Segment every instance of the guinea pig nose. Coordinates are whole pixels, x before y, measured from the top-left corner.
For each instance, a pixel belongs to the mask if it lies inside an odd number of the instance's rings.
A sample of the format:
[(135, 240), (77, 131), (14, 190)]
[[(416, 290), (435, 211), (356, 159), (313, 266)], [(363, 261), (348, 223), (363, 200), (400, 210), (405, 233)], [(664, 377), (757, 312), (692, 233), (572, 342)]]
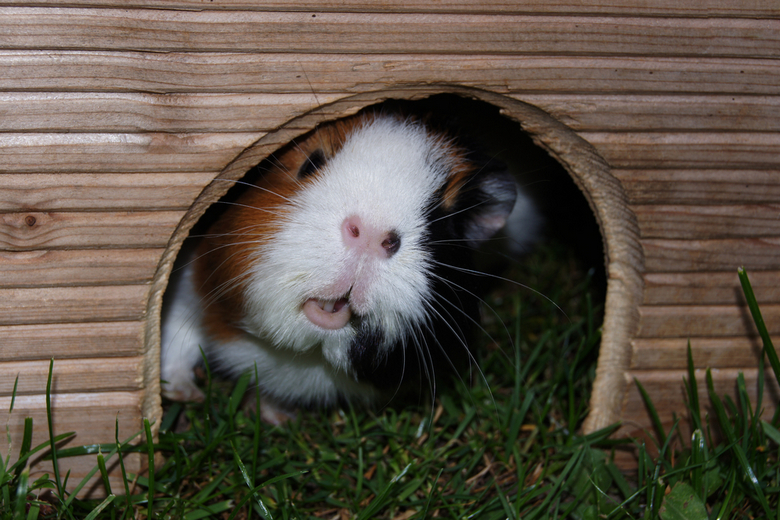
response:
[(401, 240), (397, 232), (393, 231), (381, 231), (372, 226), (363, 223), (359, 216), (353, 215), (344, 220), (341, 227), (342, 236), (344, 244), (350, 249), (357, 251), (362, 254), (372, 255), (381, 258), (391, 258), (400, 248)]
[(386, 238), (382, 241), (381, 245), (387, 253), (388, 257), (394, 255), (399, 250), (401, 242), (400, 238), (396, 232), (392, 231), (386, 234)]

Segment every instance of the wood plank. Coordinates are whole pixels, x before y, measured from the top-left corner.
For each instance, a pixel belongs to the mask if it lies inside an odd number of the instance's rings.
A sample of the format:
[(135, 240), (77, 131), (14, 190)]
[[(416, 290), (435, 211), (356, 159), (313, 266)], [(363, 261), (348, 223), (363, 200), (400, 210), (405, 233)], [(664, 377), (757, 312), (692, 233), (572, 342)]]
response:
[(659, 205), (638, 205), (631, 207), (637, 217), (642, 238), (689, 239), (743, 238), (780, 236), (780, 204), (725, 205)]
[(64, 286), (75, 285), (122, 285), (142, 283), (150, 283), (165, 249), (101, 249), (79, 250), (41, 250), (17, 252), (0, 251), (0, 287)]
[(130, 211), (143, 209), (164, 210), (187, 210), (205, 186), (216, 176), (219, 172), (204, 172), (200, 173), (106, 174), (101, 173), (71, 174), (54, 173), (50, 174), (0, 174), (0, 212), (49, 211), (92, 211), (121, 210)]
[(527, 94), (523, 93), (510, 96), (516, 99), (535, 105), (576, 131), (646, 131), (716, 130), (728, 132), (751, 131), (780, 131), (780, 98), (767, 96), (723, 96), (719, 95), (697, 96), (630, 94), (621, 95), (607, 94), (603, 95), (557, 94)]
[(241, 94), (193, 94), (189, 93), (169, 94), (85, 92), (58, 92), (54, 93), (8, 92), (0, 94), (0, 111), (4, 116), (0, 121), (0, 131), (15, 132), (52, 132), (77, 130), (84, 132), (265, 132), (275, 129), (291, 119), (345, 96), (347, 94), (263, 94), (259, 93)]
[[(712, 305), (726, 304), (743, 305), (745, 301), (736, 270), (725, 272), (709, 272), (661, 273), (648, 272), (644, 274), (645, 285), (644, 290), (644, 305), (684, 305), (689, 304)], [(771, 303), (780, 303), (780, 271), (750, 271), (748, 274), (757, 299), (760, 304)]]
[(780, 41), (780, 20), (764, 19), (695, 18), (582, 16), (557, 16), (478, 14), (466, 16), (432, 13), (335, 13), (236, 11), (192, 11), (148, 9), (14, 8), (4, 6), (0, 11), (0, 49), (39, 49), (44, 41), (46, 48), (71, 49), (213, 52), (384, 53), (417, 54), (421, 53), (560, 54), (604, 54), (607, 48), (610, 55), (700, 56), (774, 58)]
[(727, 133), (654, 133), (650, 132), (623, 133), (583, 132), (581, 137), (592, 143), (613, 168), (634, 169), (656, 168), (663, 169), (714, 169), (718, 168), (734, 170), (747, 169), (779, 169), (780, 163), (780, 133), (739, 132)]
[[(640, 321), (636, 338), (684, 338), (730, 336), (755, 336), (757, 332), (747, 307), (737, 306), (705, 306), (695, 305), (685, 306), (681, 305), (651, 306), (641, 305), (639, 309)], [(765, 304), (760, 308), (770, 334), (780, 334), (780, 304)]]
[[(686, 4), (670, 0), (623, 0), (619, 3), (612, 0), (591, 0), (586, 3), (567, 0), (541, 3), (529, 0), (438, 0), (434, 2), (427, 0), (294, 0), (264, 0), (261, 4), (254, 0), (230, 0), (210, 3), (199, 0), (100, 0), (37, 0), (36, 5), (60, 7), (106, 7), (205, 10), (311, 11), (318, 12), (413, 12), (458, 13), (526, 13), (545, 14), (550, 13), (573, 14), (617, 14), (651, 16), (699, 16), (758, 17), (777, 18), (777, 7), (773, 0), (751, 0), (735, 3), (722, 0), (707, 0)], [(3, 0), (0, 5), (17, 6), (29, 6), (29, 0)]]
[(68, 287), (38, 288), (0, 288), (0, 325), (20, 325), (54, 323), (66, 323), (104, 321), (137, 321), (145, 318), (150, 285), (127, 285), (121, 286)]
[[(76, 432), (75, 436), (64, 442), (61, 447), (74, 447), (102, 443), (114, 443), (115, 420), (119, 426), (119, 440), (124, 441), (142, 429), (141, 402), (143, 398), (143, 392), (112, 392), (108, 393), (62, 394), (52, 396), (55, 420), (54, 435), (70, 432)], [(4, 417), (4, 423), (8, 425), (12, 443), (10, 450), (6, 442), (0, 452), (5, 460), (15, 461), (18, 457), (18, 451), (22, 437), (25, 417), (32, 417), (34, 425), (33, 429), (32, 446), (48, 441), (45, 395), (22, 395), (15, 398), (13, 413)], [(95, 467), (95, 456), (69, 457), (58, 460), (62, 475), (70, 471), (69, 486), (71, 490)], [(52, 474), (51, 463), (40, 460), (47, 452), (42, 452), (40, 456), (33, 459), (30, 477), (34, 480), (46, 473)], [(134, 474), (142, 469), (142, 460), (139, 454), (130, 454), (123, 459), (127, 471)], [(80, 495), (89, 497), (89, 491), (95, 492), (93, 496), (104, 495), (97, 475)], [(106, 462), (113, 475), (117, 474), (118, 459), (114, 457)], [(0, 397), (0, 409), (6, 410), (10, 408), (11, 397)], [(113, 489), (123, 489), (123, 484), (114, 476), (111, 483)]]
[[(56, 359), (53, 366), (52, 393), (70, 393), (93, 392), (126, 391), (143, 390), (144, 357), (116, 357), (97, 359)], [(42, 388), (46, 389), (50, 360), (36, 360), (34, 361), (7, 361), (0, 365), (0, 396), (12, 396), (16, 386), (17, 395), (30, 394), (39, 394)]]
[[(757, 368), (762, 347), (760, 337), (704, 337), (690, 339), (691, 350), (695, 368)], [(632, 351), (631, 370), (679, 370), (687, 367), (687, 338), (661, 339), (657, 338), (647, 339), (638, 338), (632, 341)]]
[[(0, 92), (0, 112), (6, 116), (0, 120), (0, 131), (13, 132), (27, 131), (36, 132), (79, 130), (94, 132), (226, 132), (244, 131), (267, 132), (308, 111), (343, 98), (346, 94), (253, 94), (210, 94), (188, 93), (166, 94), (87, 92)], [(686, 96), (625, 94), (621, 95), (528, 94), (524, 93), (510, 96), (537, 106), (576, 131), (643, 131), (717, 130), (726, 131), (780, 131), (780, 98), (768, 96)]]
[(15, 251), (24, 251), (63, 248), (165, 248), (173, 232), (186, 211), (140, 211), (135, 212), (29, 212), (0, 214), (0, 249)]
[(58, 360), (76, 357), (85, 357), (89, 358), (108, 357), (139, 356), (144, 352), (145, 322), (139, 321), (122, 322), (74, 323), (31, 325), (13, 325), (0, 327), (0, 337), (2, 337), (2, 349), (0, 349), (0, 362), (40, 359), (47, 360), (54, 358)]
[(501, 93), (531, 92), (584, 94), (591, 93), (659, 93), (780, 95), (780, 61), (759, 59), (643, 57), (639, 58), (542, 56), (450, 55), (345, 54), (165, 53), (48, 50), (44, 51), (0, 51), (0, 91), (72, 91), (119, 92), (138, 91), (163, 93), (198, 92), (239, 93), (352, 93), (372, 91), (382, 87), (405, 87), (411, 84), (455, 83), (462, 86), (483, 88)]
[(727, 271), (735, 272), (738, 267), (743, 266), (751, 271), (780, 269), (780, 238), (761, 237), (761, 238), (693, 240), (642, 239), (641, 243), (645, 253), (645, 270), (651, 272)]
[(615, 169), (611, 172), (620, 180), (632, 204), (674, 204), (773, 203), (780, 200), (780, 170), (633, 170)]
[[(626, 376), (629, 383), (628, 392), (624, 402), (622, 418), (624, 425), (622, 432), (633, 435), (640, 425), (652, 430), (646, 406), (633, 381), (633, 377), (637, 378), (651, 397), (658, 411), (661, 421), (667, 430), (673, 425), (675, 413), (678, 417), (684, 417), (687, 412), (684, 399), (683, 377), (688, 377), (684, 370), (670, 371), (630, 371)], [(757, 402), (757, 389), (758, 369), (712, 369), (713, 385), (718, 396), (729, 395), (736, 401), (736, 381), (739, 371), (743, 372), (750, 401), (754, 407)], [(773, 375), (768, 371), (765, 376), (765, 387), (762, 405), (764, 409), (764, 418), (771, 417), (780, 399), (780, 393)], [(706, 382), (706, 370), (698, 369), (695, 373), (703, 415), (710, 409)], [(687, 431), (688, 425), (683, 421), (680, 425)], [(715, 416), (710, 412), (710, 417)]]
[(53, 133), (48, 134), (30, 133), (1, 133), (0, 138), (0, 171), (7, 173), (116, 173), (121, 172), (140, 173), (168, 171), (173, 172), (207, 172), (220, 171), (244, 149), (261, 137), (262, 133), (166, 134), (162, 133), (144, 134)]

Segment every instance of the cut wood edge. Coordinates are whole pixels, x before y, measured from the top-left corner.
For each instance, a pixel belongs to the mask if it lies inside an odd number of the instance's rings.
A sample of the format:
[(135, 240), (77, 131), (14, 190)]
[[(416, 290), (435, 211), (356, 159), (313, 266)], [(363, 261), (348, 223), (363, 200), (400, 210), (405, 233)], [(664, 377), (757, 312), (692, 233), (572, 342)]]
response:
[(266, 134), (232, 161), (213, 182), (206, 187), (179, 224), (170, 241), (156, 272), (148, 303), (146, 337), (147, 352), (145, 375), (148, 390), (143, 410), (146, 417), (161, 416), (159, 387), (160, 315), (162, 299), (175, 259), (188, 233), (209, 207), (226, 193), (229, 188), (251, 168), (290, 140), (315, 128), (317, 124), (353, 114), (366, 107), (390, 99), (422, 99), (436, 94), (449, 93), (480, 100), (498, 107), (504, 116), (518, 122), (524, 131), (568, 171), (588, 201), (601, 230), (604, 242), (608, 281), (606, 304), (601, 346), (591, 402), (591, 411), (583, 427), (586, 432), (595, 431), (619, 420), (625, 391), (625, 373), (630, 366), (631, 342), (640, 322), (637, 309), (643, 298), (644, 255), (639, 240), (639, 230), (636, 217), (629, 208), (627, 195), (607, 163), (590, 144), (565, 125), (536, 107), (494, 92), (450, 85), (431, 85), (362, 93), (338, 100), (290, 121), (275, 131)]

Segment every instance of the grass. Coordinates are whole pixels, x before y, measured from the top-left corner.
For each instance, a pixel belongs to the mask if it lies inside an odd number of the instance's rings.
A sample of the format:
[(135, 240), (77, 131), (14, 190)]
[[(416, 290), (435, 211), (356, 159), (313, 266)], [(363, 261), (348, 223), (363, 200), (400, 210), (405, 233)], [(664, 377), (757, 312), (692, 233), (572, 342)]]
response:
[[(95, 473), (103, 476), (108, 498), (85, 502), (63, 491), (68, 475), (30, 481), (24, 462), (52, 445), (31, 446), (32, 422), (25, 430), (18, 463), (0, 460), (0, 509), (2, 518), (158, 518), (391, 519), (456, 518), (501, 519), (509, 518), (648, 519), (780, 518), (780, 421), (759, 419), (762, 402), (750, 403), (742, 377), (737, 382), (737, 400), (716, 395), (710, 383), (708, 396), (698, 394), (691, 356), (686, 384), (693, 436), (680, 442), (680, 428), (664, 431), (658, 420), (652, 448), (630, 439), (621, 442), (635, 446), (639, 468), (623, 475), (611, 461), (611, 450), (619, 443), (609, 438), (616, 426), (585, 436), (578, 430), (585, 415), (595, 368), (601, 318), (598, 291), (567, 250), (544, 246), (510, 274), (540, 293), (501, 285), (490, 294), (482, 338), (487, 346), (480, 351), (479, 367), (465, 380), (438, 391), (434, 405), (423, 403), (373, 411), (351, 409), (303, 413), (283, 427), (269, 427), (239, 404), (252, 391), (246, 378), (233, 385), (208, 379), (208, 400), (202, 405), (167, 403), (157, 444), (147, 435), (138, 448), (118, 436), (95, 453)], [(146, 475), (125, 475), (125, 490), (110, 489), (104, 463), (132, 450), (146, 453), (152, 471)], [(776, 378), (780, 373), (780, 364), (748, 286), (747, 295)], [(96, 447), (52, 452), (52, 458), (97, 451)], [(703, 413), (708, 403), (715, 415)], [(652, 396), (646, 398), (652, 411)]]

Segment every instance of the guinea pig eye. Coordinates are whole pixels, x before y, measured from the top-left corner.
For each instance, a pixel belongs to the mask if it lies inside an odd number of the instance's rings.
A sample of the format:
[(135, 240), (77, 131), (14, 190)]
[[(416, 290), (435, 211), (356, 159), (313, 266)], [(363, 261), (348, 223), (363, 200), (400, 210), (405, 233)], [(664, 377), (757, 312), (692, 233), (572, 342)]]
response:
[(317, 149), (309, 155), (304, 163), (300, 167), (298, 173), (298, 178), (301, 179), (305, 178), (316, 172), (325, 164), (326, 160), (324, 153), (319, 149)]

